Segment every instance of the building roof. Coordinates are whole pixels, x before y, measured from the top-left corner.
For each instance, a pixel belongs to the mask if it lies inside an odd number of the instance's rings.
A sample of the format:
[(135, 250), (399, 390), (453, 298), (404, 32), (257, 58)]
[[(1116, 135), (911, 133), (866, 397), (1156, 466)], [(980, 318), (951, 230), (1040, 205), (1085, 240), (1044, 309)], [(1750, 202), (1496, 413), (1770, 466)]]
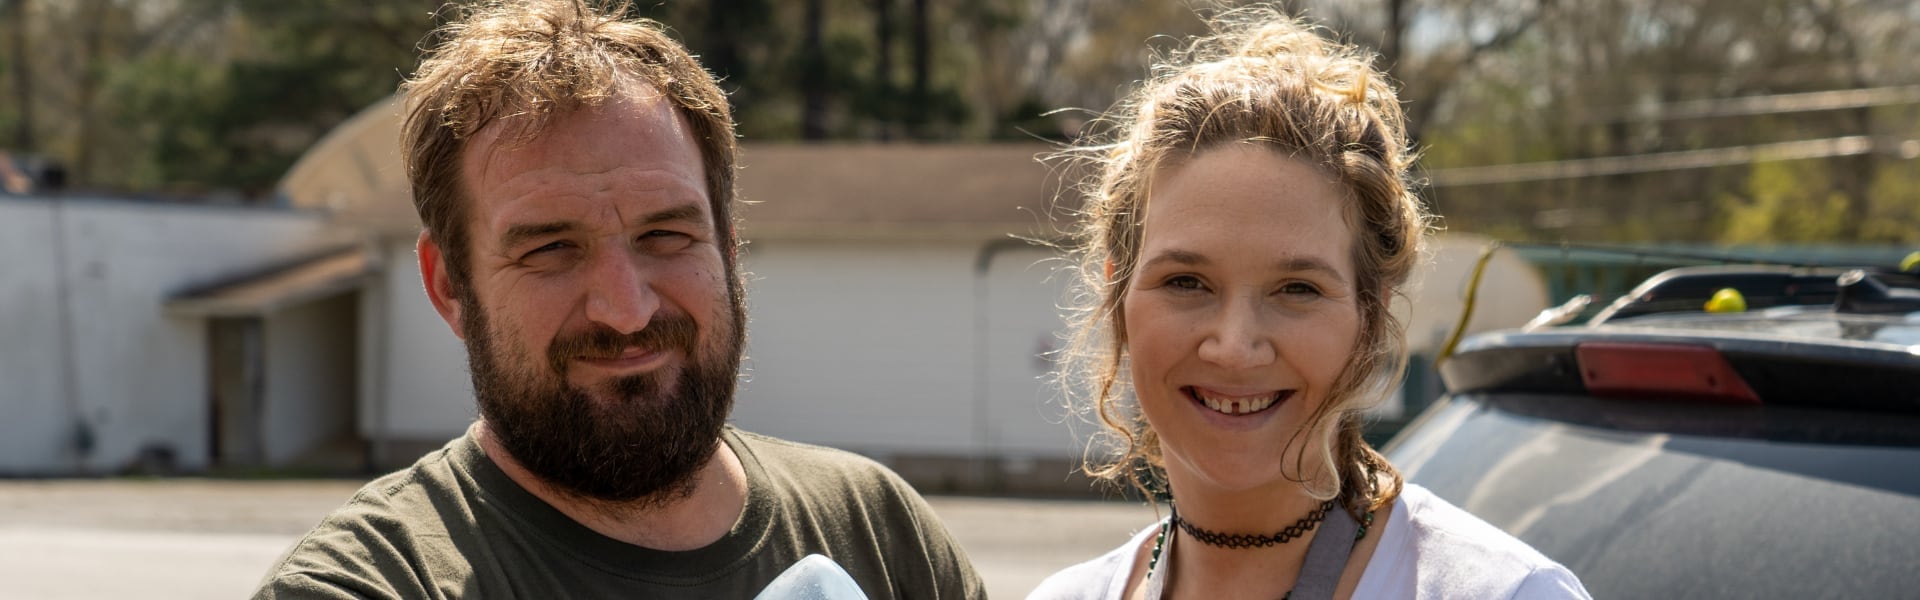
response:
[(418, 230), (419, 220), (411, 205), (409, 187), (398, 149), (402, 105), (396, 95), (363, 110), (336, 127), (312, 146), (289, 170), (278, 185), (278, 193), (294, 206), (331, 212), (338, 220), (379, 230)]
[(912, 144), (753, 144), (743, 148), (738, 184), (742, 198), (750, 203), (744, 210), (744, 237), (828, 237), (892, 235), (990, 237), (1046, 235), (1063, 223), (1064, 211), (1055, 207), (1061, 180), (1036, 159), (1049, 149), (1041, 144), (960, 145)]
[(213, 284), (172, 294), (165, 302), (165, 310), (174, 315), (208, 317), (233, 317), (260, 316), (289, 307), (356, 289), (373, 273), (373, 266), (367, 254), (358, 248), (347, 248), (288, 264), (276, 266)]
[[(1008, 235), (1047, 236), (1063, 225), (1067, 212), (1054, 206), (1064, 180), (1036, 159), (1051, 150), (1046, 144), (925, 144), (905, 143), (765, 144), (743, 144), (738, 185), (741, 197), (750, 203), (743, 212), (742, 236), (749, 238), (943, 237), (1000, 238)], [(420, 227), (398, 151), (401, 103), (396, 95), (367, 108), (328, 134), (299, 160), (280, 184), (280, 192), (293, 206), (329, 210), (338, 220), (379, 232), (407, 234)]]

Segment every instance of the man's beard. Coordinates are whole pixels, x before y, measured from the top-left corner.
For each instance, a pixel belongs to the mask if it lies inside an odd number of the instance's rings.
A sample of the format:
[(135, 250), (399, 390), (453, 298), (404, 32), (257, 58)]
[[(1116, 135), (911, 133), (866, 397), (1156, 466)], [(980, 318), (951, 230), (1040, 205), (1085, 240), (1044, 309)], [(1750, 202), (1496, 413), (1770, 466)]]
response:
[[(599, 324), (584, 332), (558, 335), (551, 343), (545, 361), (533, 360), (523, 348), (503, 348), (495, 343), (489, 318), (475, 301), (462, 300), (469, 364), (479, 410), (489, 430), (517, 463), (557, 491), (588, 502), (655, 506), (686, 497), (695, 489), (697, 472), (712, 458), (731, 408), (742, 344), (743, 315), (734, 302), (730, 321), (714, 319), (731, 330), (712, 332), (707, 347), (702, 347), (695, 323), (687, 315), (659, 313), (642, 331), (624, 335)], [(677, 351), (686, 360), (676, 367), (612, 379), (599, 391), (601, 400), (567, 382), (567, 366), (577, 358), (613, 358), (632, 346), (655, 352)]]

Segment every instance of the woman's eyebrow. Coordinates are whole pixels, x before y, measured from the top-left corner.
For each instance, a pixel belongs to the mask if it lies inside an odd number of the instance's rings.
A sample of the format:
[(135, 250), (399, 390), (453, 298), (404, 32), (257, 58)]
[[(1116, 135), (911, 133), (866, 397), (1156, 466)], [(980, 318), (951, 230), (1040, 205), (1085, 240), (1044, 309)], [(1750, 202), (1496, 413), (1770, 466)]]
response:
[(1172, 263), (1185, 266), (1204, 266), (1212, 263), (1206, 256), (1195, 252), (1178, 249), (1168, 249), (1157, 254), (1142, 264), (1141, 270), (1145, 270), (1163, 263)]
[(1275, 262), (1276, 269), (1285, 272), (1317, 271), (1336, 278), (1344, 278), (1344, 274), (1334, 267), (1328, 262), (1313, 256), (1290, 256)]
[[(1276, 271), (1287, 272), (1315, 271), (1334, 277), (1345, 276), (1329, 262), (1314, 256), (1288, 256), (1273, 263)], [(1213, 262), (1204, 255), (1196, 252), (1178, 249), (1169, 249), (1155, 255), (1143, 263), (1141, 269), (1145, 270), (1167, 262), (1185, 266), (1208, 266)]]

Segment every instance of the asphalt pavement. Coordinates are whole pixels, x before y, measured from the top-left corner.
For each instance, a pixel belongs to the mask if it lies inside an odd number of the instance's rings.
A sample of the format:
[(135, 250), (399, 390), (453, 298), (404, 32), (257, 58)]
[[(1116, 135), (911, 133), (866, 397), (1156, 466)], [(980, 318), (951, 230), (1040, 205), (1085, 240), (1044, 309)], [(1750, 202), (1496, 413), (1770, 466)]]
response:
[[(184, 599), (245, 598), (275, 559), (322, 516), (343, 503), (362, 483), (348, 480), (252, 481), (193, 479), (111, 479), (107, 480), (0, 480), (0, 598), (27, 600), (70, 600), (111, 598)], [(1108, 551), (1156, 517), (1151, 509), (1139, 503), (937, 496), (928, 501), (967, 551), (988, 586), (991, 597), (1019, 599), (1050, 572)]]

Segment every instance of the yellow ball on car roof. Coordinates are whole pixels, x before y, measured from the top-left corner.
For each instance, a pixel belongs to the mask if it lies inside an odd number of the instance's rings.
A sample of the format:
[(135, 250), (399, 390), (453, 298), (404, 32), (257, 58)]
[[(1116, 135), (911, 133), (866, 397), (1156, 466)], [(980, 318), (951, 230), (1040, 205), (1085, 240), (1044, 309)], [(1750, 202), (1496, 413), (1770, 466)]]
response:
[(1711, 313), (1735, 313), (1747, 311), (1747, 305), (1743, 295), (1735, 288), (1721, 288), (1705, 303), (1705, 311)]

